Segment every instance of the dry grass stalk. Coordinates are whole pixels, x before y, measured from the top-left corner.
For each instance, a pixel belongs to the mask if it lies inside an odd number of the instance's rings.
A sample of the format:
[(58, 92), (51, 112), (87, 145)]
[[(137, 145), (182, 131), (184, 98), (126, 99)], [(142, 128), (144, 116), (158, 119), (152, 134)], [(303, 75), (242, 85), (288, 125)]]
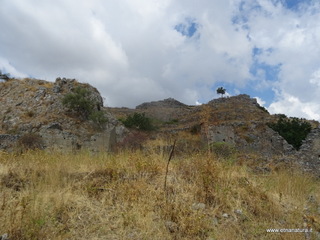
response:
[[(40, 151), (29, 151), (19, 155), (0, 153), (0, 234), (8, 233), (8, 239), (211, 239), (304, 239), (303, 233), (266, 233), (267, 228), (297, 228), (312, 227), (311, 239), (315, 238), (316, 231), (320, 231), (319, 222), (320, 185), (318, 180), (301, 172), (280, 168), (273, 170), (267, 174), (256, 174), (252, 170), (251, 162), (242, 161), (240, 165), (235, 162), (219, 161), (206, 153), (199, 153), (181, 157), (171, 163), (168, 171), (168, 159), (157, 153), (146, 153), (139, 151), (129, 151), (112, 154), (105, 153), (95, 154), (84, 152), (77, 154), (47, 153)], [(163, 181), (165, 177), (167, 197), (163, 193)]]

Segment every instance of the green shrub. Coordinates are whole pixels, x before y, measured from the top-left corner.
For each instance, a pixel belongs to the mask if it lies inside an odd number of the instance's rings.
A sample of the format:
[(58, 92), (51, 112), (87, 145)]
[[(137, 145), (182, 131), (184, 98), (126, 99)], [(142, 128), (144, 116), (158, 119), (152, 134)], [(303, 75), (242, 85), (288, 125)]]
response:
[(108, 121), (108, 119), (107, 119), (102, 111), (95, 110), (95, 106), (97, 106), (97, 103), (89, 98), (90, 92), (90, 91), (83, 87), (79, 86), (72, 91), (72, 93), (67, 94), (62, 100), (62, 104), (67, 107), (72, 111), (80, 115), (82, 119), (87, 120), (92, 120), (99, 128), (103, 128), (104, 126)]
[(209, 147), (210, 147), (210, 149), (216, 156), (221, 158), (226, 159), (230, 158), (236, 151), (235, 147), (232, 145), (228, 143), (224, 142), (213, 142), (215, 143), (211, 143)]
[(129, 115), (125, 120), (122, 120), (123, 124), (127, 127), (130, 128), (134, 128), (145, 131), (149, 131), (154, 130), (155, 127), (153, 125), (151, 119), (145, 116), (145, 113), (139, 114), (141, 113), (134, 113), (133, 115)]
[(305, 120), (296, 118), (288, 119), (285, 115), (281, 115), (277, 122), (275, 123), (269, 123), (268, 126), (277, 132), (290, 144), (298, 151), (301, 146), (303, 141), (311, 131), (311, 124), (306, 121)]
[(64, 98), (62, 100), (63, 105), (67, 107), (78, 114), (84, 119), (88, 119), (93, 110), (95, 105), (94, 101), (90, 100), (89, 97), (89, 91), (86, 89), (82, 87), (78, 87), (74, 89), (72, 93), (66, 94)]
[(108, 121), (108, 119), (107, 119), (102, 111), (94, 111), (89, 115), (89, 119), (93, 121), (99, 128), (103, 128), (104, 126)]

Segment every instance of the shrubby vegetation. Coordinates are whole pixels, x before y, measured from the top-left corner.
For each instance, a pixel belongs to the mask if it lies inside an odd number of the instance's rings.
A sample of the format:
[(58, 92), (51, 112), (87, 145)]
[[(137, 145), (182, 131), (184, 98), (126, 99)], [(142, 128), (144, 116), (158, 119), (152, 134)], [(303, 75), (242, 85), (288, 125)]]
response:
[(6, 81), (10, 79), (10, 74), (8, 73), (2, 73), (1, 69), (0, 72), (0, 80), (2, 80)]
[(271, 123), (267, 125), (276, 131), (290, 144), (297, 150), (301, 147), (302, 143), (310, 132), (311, 130), (311, 124), (304, 120), (303, 119), (295, 118), (288, 119), (285, 115), (282, 114), (276, 123)]
[(67, 107), (71, 110), (80, 115), (81, 118), (85, 120), (91, 120), (95, 123), (100, 127), (102, 127), (106, 122), (107, 124), (107, 118), (105, 117), (103, 112), (95, 110), (95, 106), (98, 104), (95, 101), (89, 98), (90, 92), (89, 90), (83, 87), (78, 87), (73, 90), (73, 92), (66, 95), (65, 96), (62, 100), (63, 105)]
[(155, 129), (155, 128), (152, 123), (151, 119), (145, 116), (145, 113), (134, 113), (133, 115), (129, 115), (125, 120), (120, 120), (126, 127), (130, 128), (134, 128), (145, 131), (150, 131)]
[(210, 147), (210, 149), (216, 156), (220, 158), (227, 159), (231, 158), (232, 155), (235, 154), (236, 150), (234, 146), (228, 143), (224, 142), (213, 142), (215, 143), (211, 143), (209, 147)]

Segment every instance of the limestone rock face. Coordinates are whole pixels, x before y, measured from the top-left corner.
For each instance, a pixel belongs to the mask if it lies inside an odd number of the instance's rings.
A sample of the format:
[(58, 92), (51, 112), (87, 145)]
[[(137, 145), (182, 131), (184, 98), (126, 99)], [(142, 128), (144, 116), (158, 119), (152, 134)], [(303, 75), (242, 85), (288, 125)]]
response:
[(142, 112), (146, 112), (147, 116), (153, 118), (166, 122), (171, 121), (177, 119), (181, 119), (188, 109), (188, 106), (172, 98), (162, 100), (158, 101), (147, 102), (137, 106), (135, 110)]
[(308, 135), (306, 139), (303, 143), (296, 155), (299, 162), (304, 167), (305, 171), (307, 171), (316, 172), (320, 177), (320, 125), (318, 128), (312, 129), (312, 130)]
[(137, 106), (136, 109), (145, 109), (157, 107), (157, 108), (161, 107), (168, 108), (177, 108), (186, 107), (188, 106), (172, 98), (168, 98), (163, 100), (157, 101), (155, 101), (143, 103)]
[[(74, 149), (88, 148), (92, 150), (110, 150), (112, 146), (122, 139), (127, 131), (103, 106), (103, 100), (97, 89), (87, 84), (80, 83), (73, 79), (58, 78), (55, 83), (33, 79), (14, 79), (0, 83), (0, 98), (1, 102), (0, 109), (1, 119), (0, 134), (14, 136), (22, 136), (28, 133), (34, 133), (38, 134), (42, 137), (44, 148), (49, 149), (59, 149), (63, 150)], [(89, 120), (83, 120), (63, 106), (62, 101), (63, 97), (79, 86), (87, 89), (89, 93), (89, 99), (96, 103), (94, 107), (96, 111), (102, 111), (104, 116), (108, 120), (104, 127), (97, 128), (95, 123)], [(18, 141), (19, 137), (0, 137), (0, 149), (6, 149), (12, 146)]]

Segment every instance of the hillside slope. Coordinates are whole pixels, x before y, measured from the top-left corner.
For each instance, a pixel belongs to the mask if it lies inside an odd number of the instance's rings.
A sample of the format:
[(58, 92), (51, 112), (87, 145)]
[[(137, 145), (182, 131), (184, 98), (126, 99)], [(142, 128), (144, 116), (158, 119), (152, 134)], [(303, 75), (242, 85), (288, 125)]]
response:
[[(1, 148), (10, 148), (17, 143), (14, 141), (10, 142), (11, 136), (22, 136), (28, 134), (39, 134), (43, 140), (42, 148), (61, 149), (75, 149), (85, 147), (93, 150), (100, 149), (108, 150), (121, 134), (124, 130), (121, 124), (109, 113), (103, 109), (103, 101), (97, 89), (87, 84), (82, 84), (73, 79), (62, 79), (58, 78), (55, 83), (33, 79), (13, 79), (0, 83), (0, 111), (1, 117), (0, 132), (4, 140), (9, 140), (0, 142)], [(95, 104), (96, 111), (100, 110), (107, 119), (108, 123), (101, 129), (97, 128), (92, 121), (85, 120), (75, 113), (69, 111), (62, 103), (62, 98), (78, 87), (85, 88), (90, 93), (89, 97)]]

